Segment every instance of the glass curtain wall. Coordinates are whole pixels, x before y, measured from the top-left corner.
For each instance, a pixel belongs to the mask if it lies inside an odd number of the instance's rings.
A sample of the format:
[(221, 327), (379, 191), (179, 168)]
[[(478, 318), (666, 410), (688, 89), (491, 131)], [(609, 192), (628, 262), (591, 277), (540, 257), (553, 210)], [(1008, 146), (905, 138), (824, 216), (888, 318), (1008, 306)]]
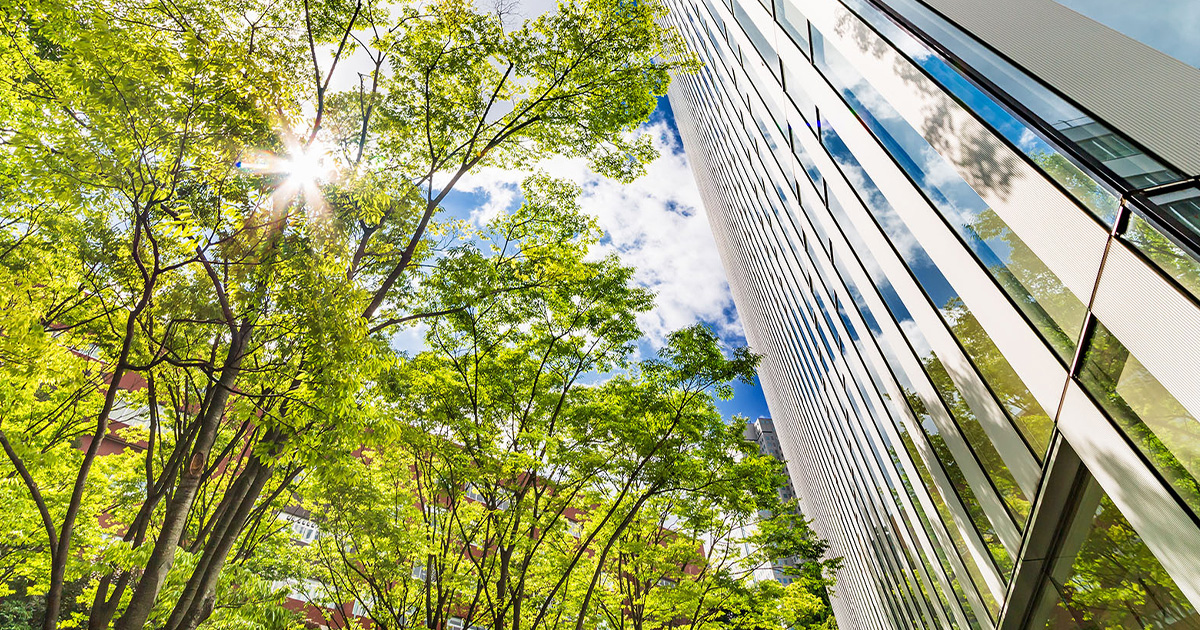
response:
[[(1038, 506), (1062, 436), (1056, 428), (1061, 388), (1084, 390), (1128, 449), (1121, 456), (1142, 467), (1200, 522), (1198, 397), (1164, 376), (1163, 357), (1091, 311), (1111, 243), (1123, 243), (1200, 313), (1196, 257), (1172, 229), (1199, 216), (1196, 188), (1174, 169), (1008, 63), (914, 0), (669, 0), (669, 20), (706, 64), (697, 74), (679, 77), (670, 95), (749, 338), (764, 359), (760, 374), (807, 514), (846, 561), (834, 607), (846, 627), (927, 628), (1014, 628), (1014, 610), (1042, 606), (1036, 627), (1193, 627), (1196, 587), (1171, 581), (1179, 563), (1159, 563), (1163, 540), (1142, 542), (1123, 509), (1093, 480), (1071, 519), (1076, 547), (1057, 542), (1060, 559), (1033, 596), (1012, 593), (1028, 581), (1023, 557), (1043, 553)], [(1030, 229), (1037, 204), (1012, 205), (1016, 187), (1037, 185), (1092, 236), (1091, 240)], [(894, 77), (927, 91), (915, 95), (951, 126), (933, 125)], [(965, 125), (978, 131), (973, 146), (948, 135)], [(995, 181), (997, 163), (1011, 170), (1007, 191)], [(1128, 594), (1125, 602), (1103, 600), (1109, 587)], [(1071, 259), (1095, 261), (1089, 270), (1067, 265)], [(1145, 208), (1167, 209), (1173, 224)]]

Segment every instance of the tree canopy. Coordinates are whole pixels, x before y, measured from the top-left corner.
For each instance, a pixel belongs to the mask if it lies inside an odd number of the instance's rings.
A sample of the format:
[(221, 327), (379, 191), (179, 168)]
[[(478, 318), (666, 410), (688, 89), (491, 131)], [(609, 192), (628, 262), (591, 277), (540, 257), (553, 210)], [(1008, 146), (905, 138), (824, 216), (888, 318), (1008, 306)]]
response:
[[(633, 619), (621, 596), (622, 562), (652, 562), (671, 580), (737, 590), (733, 572), (707, 571), (699, 533), (731, 521), (789, 515), (764, 492), (779, 471), (741, 448), (710, 402), (754, 367), (744, 349), (727, 355), (704, 328), (680, 331), (657, 360), (635, 361), (636, 314), (649, 308), (653, 296), (630, 285), (631, 270), (588, 253), (601, 234), (574, 202), (579, 190), (542, 174), (527, 182), (523, 207), (478, 230), (442, 213), (460, 178), (481, 167), (529, 167), (549, 153), (588, 158), (596, 171), (625, 181), (642, 173), (655, 151), (633, 131), (648, 118), (673, 73), (695, 67), (653, 2), (571, 0), (542, 15), (521, 19), (510, 8), (455, 1), (3, 0), (0, 4), (0, 351), (0, 445), (5, 450), (0, 575), (4, 610), (43, 627), (191, 630), (199, 626), (286, 627), (300, 622), (285, 606), (286, 596), (332, 589), (326, 611), (357, 601), (376, 625), (400, 627), (421, 616), (435, 626), (466, 609), (491, 628), (594, 626), (604, 613)], [(391, 348), (395, 332), (419, 323), (428, 327), (428, 351), (410, 356)], [(298, 548), (283, 515), (306, 512), (322, 533), (313, 544)], [(696, 605), (697, 628), (737, 617)], [(823, 598), (829, 568), (814, 563), (812, 592)], [(407, 579), (423, 561), (427, 584), (409, 593)], [(820, 544), (799, 520), (795, 536)]]

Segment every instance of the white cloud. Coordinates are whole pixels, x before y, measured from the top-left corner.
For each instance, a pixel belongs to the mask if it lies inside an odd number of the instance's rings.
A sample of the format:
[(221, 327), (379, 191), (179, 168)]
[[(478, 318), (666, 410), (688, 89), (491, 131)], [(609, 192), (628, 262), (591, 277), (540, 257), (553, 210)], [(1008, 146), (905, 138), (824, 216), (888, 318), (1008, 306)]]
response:
[(427, 325), (419, 321), (415, 323), (397, 328), (390, 337), (390, 346), (394, 351), (407, 353), (411, 355), (415, 355), (427, 349), (425, 337), (429, 329)]
[[(713, 325), (722, 338), (735, 343), (744, 343), (725, 275), (703, 206), (686, 158), (673, 132), (662, 120), (643, 127), (641, 133), (651, 134), (662, 157), (649, 165), (645, 176), (628, 185), (599, 176), (590, 170), (584, 160), (555, 157), (538, 164), (537, 168), (579, 184), (584, 189), (580, 201), (582, 209), (595, 217), (608, 236), (599, 247), (601, 255), (615, 251), (624, 263), (635, 268), (635, 282), (656, 292), (656, 308), (638, 320), (651, 344), (661, 346), (668, 332), (702, 321)], [(529, 173), (486, 168), (461, 180), (457, 189), (486, 195), (487, 201), (471, 215), (479, 224), (520, 202), (518, 185)]]
[(922, 331), (915, 321), (909, 318), (905, 318), (899, 322), (901, 330), (902, 330), (912, 346), (915, 354), (923, 360), (933, 357), (933, 351)]
[(487, 201), (470, 212), (470, 220), (480, 226), (486, 225), (504, 211), (514, 208), (520, 201), (519, 181), (507, 181), (499, 179), (495, 179), (482, 184), (469, 181), (464, 185), (460, 184), (460, 189), (481, 192), (487, 196)]

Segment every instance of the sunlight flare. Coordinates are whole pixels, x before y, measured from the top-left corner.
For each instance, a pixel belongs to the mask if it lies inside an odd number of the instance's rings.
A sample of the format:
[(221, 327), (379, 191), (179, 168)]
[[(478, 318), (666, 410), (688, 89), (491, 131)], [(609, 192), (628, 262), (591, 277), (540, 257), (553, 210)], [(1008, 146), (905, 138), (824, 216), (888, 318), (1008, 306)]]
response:
[(289, 205), (301, 198), (312, 214), (323, 215), (327, 206), (321, 187), (335, 179), (337, 174), (336, 163), (327, 146), (319, 140), (306, 145), (292, 142), (288, 143), (286, 153), (282, 155), (269, 152), (249, 152), (234, 166), (253, 173), (278, 177), (275, 189), (271, 193), (271, 205), (276, 208)]

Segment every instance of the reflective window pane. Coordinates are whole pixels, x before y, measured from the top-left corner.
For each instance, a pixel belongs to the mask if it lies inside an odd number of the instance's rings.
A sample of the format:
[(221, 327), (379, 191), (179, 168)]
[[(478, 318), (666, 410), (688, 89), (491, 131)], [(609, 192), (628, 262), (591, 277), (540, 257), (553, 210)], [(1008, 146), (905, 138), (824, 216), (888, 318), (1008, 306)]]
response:
[[(889, 414), (917, 473), (936, 508), (941, 520), (952, 540), (978, 594), (993, 617), (999, 612), (999, 605), (989, 590), (977, 564), (976, 558), (967, 545), (935, 481), (923, 461), (903, 420)], [(879, 343), (881, 350), (890, 353), (884, 358), (891, 363), (890, 348), (882, 338), (882, 330), (841, 259), (835, 258), (833, 262), (868, 330), (865, 335), (852, 335), (863, 356), (869, 353), (862, 340), (866, 337), (874, 337)], [(871, 362), (866, 362), (868, 373), (880, 394), (886, 399), (890, 399), (879, 375)], [(907, 382), (898, 366), (892, 366), (898, 381)], [(988, 542), (995, 545), (999, 545), (993, 532)], [(902, 465), (893, 450), (893, 456), (902, 471)], [(953, 576), (955, 572), (951, 569), (946, 572)], [(988, 559), (980, 559), (986, 563)]]
[[(947, 91), (1026, 156), (1049, 177), (1057, 182), (1096, 216), (1108, 224), (1113, 223), (1118, 205), (1118, 197), (1086, 174), (1026, 124), (1019, 120), (926, 45), (898, 26), (866, 0), (845, 0), (848, 5)], [(1029, 82), (1027, 77), (1005, 76), (1016, 70), (1002, 63), (988, 78), (1016, 97), (1018, 101), (1040, 113), (1049, 121), (1080, 121), (1081, 112), (1042, 90), (1038, 92)], [(937, 31), (940, 23), (917, 22), (919, 26), (943, 42), (959, 37), (961, 33)], [(916, 18), (928, 12), (920, 4), (906, 0), (893, 0), (888, 3), (897, 6), (903, 3), (907, 16), (910, 9)], [(968, 61), (987, 64), (989, 60), (977, 60), (967, 56)]]
[(1186, 290), (1200, 300), (1200, 262), (1180, 247), (1138, 214), (1131, 214), (1128, 227), (1123, 236), (1161, 269), (1176, 280)]
[(1195, 513), (1200, 515), (1200, 490), (1196, 478), (1200, 473), (1200, 423), (1120, 342), (1102, 323), (1097, 322), (1089, 343), (1079, 377), (1081, 382), (1167, 480), (1173, 485)]
[[(882, 330), (876, 330), (876, 335), (880, 349), (892, 369), (895, 378), (922, 431), (963, 504), (967, 514), (987, 546), (992, 559), (1002, 575), (1007, 575), (1014, 566), (1013, 558), (1000, 539), (967, 480), (960, 463), (954, 455), (905, 369), (896, 350), (882, 336)], [(986, 473), (1000, 478), (1002, 487), (1016, 491), (1005, 495), (998, 491), (1008, 508), (1015, 512), (1023, 506), (1027, 512), (1028, 501), (1012, 481), (1008, 471), (996, 455), (981, 463)], [(868, 268), (878, 289), (900, 326), (911, 334), (917, 334), (918, 330), (907, 311), (899, 301), (887, 280), (874, 270)], [(858, 293), (852, 294), (864, 314), (870, 312), (869, 307)], [(934, 363), (940, 364), (940, 360), (932, 352), (922, 358), (926, 367)], [(866, 252), (864, 243), (855, 242), (855, 248)], [(838, 217), (843, 225), (849, 225), (849, 220)], [(848, 235), (853, 235), (857, 240), (857, 234), (849, 231)], [(991, 444), (985, 440), (982, 446)], [(992, 518), (1004, 518), (1002, 514)], [(977, 422), (972, 415), (970, 420)]]
[(734, 8), (734, 14), (735, 18), (765, 63), (770, 67), (774, 73), (778, 73), (778, 56), (771, 40), (761, 32), (750, 17), (739, 2)]
[[(975, 321), (957, 293), (851, 153), (832, 126), (822, 120), (822, 138), (831, 155), (855, 185), (865, 204), (907, 265), (914, 278), (928, 297), (940, 306), (939, 311), (953, 333), (960, 339), (974, 337), (976, 342), (986, 339), (986, 346), (995, 349), (986, 333), (978, 326), (969, 326)], [(868, 269), (894, 317), (905, 334), (948, 410), (1006, 506), (1018, 528), (1023, 528), (1029, 514), (1030, 502), (1016, 482), (976, 414), (956, 385), (923, 333), (881, 269)], [(838, 218), (856, 251), (870, 251), (854, 229), (849, 217)], [(986, 359), (986, 365), (1013, 370), (997, 349), (988, 356), (970, 356), (977, 366)], [(1022, 385), (1013, 371), (1011, 384)], [(979, 349), (978, 342), (964, 349)], [(1043, 412), (1046, 423), (1050, 420)]]
[(1137, 533), (1108, 497), (1093, 481), (1089, 490), (1085, 492), (1074, 522), (1069, 529), (1043, 594), (1043, 608), (1056, 599), (1045, 623), (1046, 630), (1097, 629), (1151, 629), (1200, 630), (1200, 617)]
[(1052, 92), (1039, 82), (916, 0), (890, 0), (889, 4), (899, 9), (906, 17), (1014, 99), (1031, 110), (1034, 114), (1060, 131), (1064, 139), (1073, 143), (1127, 182), (1133, 188), (1145, 188), (1143, 175), (1152, 174), (1163, 182), (1179, 180), (1181, 176), (1142, 152), (1112, 130), (1093, 120), (1072, 104)]
[[(1085, 313), (1084, 303), (1064, 287), (1062, 283), (1010, 228), (944, 156), (945, 151), (954, 151), (938, 133), (924, 135), (913, 128), (877, 90), (832, 46), (824, 45), (819, 59), (824, 59), (822, 71), (884, 148), (925, 194), (931, 205), (955, 230), (988, 271), (1036, 326), (1055, 351), (1067, 362), (1072, 358)], [(1042, 411), (1026, 422), (1018, 421), (1039, 456), (1045, 451), (1050, 428), (1049, 417)], [(991, 181), (992, 192), (1003, 194), (1008, 186), (1008, 176), (979, 177), (977, 173), (970, 176), (981, 184)], [(993, 161), (980, 168), (990, 173), (1003, 173), (1006, 169)], [(1017, 394), (1032, 402), (1022, 386)], [(1019, 407), (1029, 408), (1024, 400)]]
[[(835, 48), (815, 37), (812, 44), (818, 65), (872, 133), (925, 193), (932, 206), (945, 218), (998, 282), (1064, 360), (1074, 356), (1075, 342), (1084, 321), (1085, 307), (1039, 259), (925, 138), (907, 123)], [(930, 294), (983, 377), (1039, 460), (1045, 452), (1053, 425), (1049, 417), (965, 305), (938, 272), (944, 295)], [(929, 293), (930, 283), (918, 268), (921, 259), (928, 258), (920, 248), (901, 246), (914, 237), (885, 202), (868, 204), (876, 215), (887, 214), (881, 221), (904, 257), (917, 259), (914, 273)], [(833, 156), (850, 173), (860, 169), (852, 158), (842, 158), (838, 138), (828, 144)], [(863, 173), (864, 189), (871, 180)]]
[(1181, 190), (1154, 195), (1150, 199), (1169, 219), (1189, 232), (1196, 235), (1200, 235), (1200, 188), (1192, 187)]
[(777, 21), (783, 29), (793, 40), (802, 53), (809, 56), (809, 49), (807, 33), (808, 25), (806, 17), (797, 9), (792, 0), (775, 0)]
[(1127, 182), (1132, 189), (1140, 189), (1179, 180), (1183, 176), (1144, 154), (1126, 139), (1105, 126), (1084, 115), (1074, 120), (1064, 121), (1055, 124), (1065, 137), (1074, 142), (1077, 146)]

